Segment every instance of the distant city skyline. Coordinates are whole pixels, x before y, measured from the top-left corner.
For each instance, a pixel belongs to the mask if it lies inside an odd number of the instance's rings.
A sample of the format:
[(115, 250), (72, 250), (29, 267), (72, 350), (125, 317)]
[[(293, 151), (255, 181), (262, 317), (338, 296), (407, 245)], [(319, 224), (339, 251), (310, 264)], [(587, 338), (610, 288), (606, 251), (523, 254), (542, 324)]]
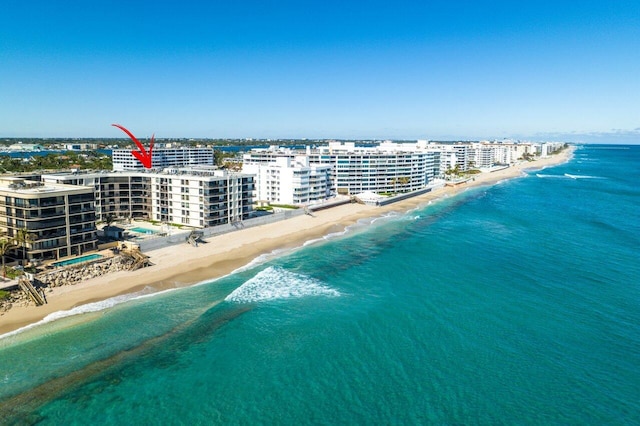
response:
[(59, 2), (7, 0), (0, 15), (0, 137), (57, 137), (120, 138), (111, 123), (123, 123), (139, 138), (156, 138), (387, 139), (474, 140), (505, 138), (593, 143), (640, 143), (640, 1), (541, 1), (511, 2), (503, 1), (297, 2), (293, 1), (197, 2)]

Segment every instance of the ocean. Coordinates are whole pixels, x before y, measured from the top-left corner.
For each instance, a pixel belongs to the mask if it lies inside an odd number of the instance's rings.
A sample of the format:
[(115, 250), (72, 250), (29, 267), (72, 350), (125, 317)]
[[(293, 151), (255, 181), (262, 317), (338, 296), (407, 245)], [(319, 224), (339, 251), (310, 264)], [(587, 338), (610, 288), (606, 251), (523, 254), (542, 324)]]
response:
[(5, 424), (451, 424), (614, 424), (640, 425), (640, 146), (579, 145), (570, 162), (486, 187), (474, 188), (413, 210), (361, 222), (340, 233), (309, 243), (292, 251), (266, 256), (225, 278), (159, 294), (124, 296), (57, 314), (57, 319), (0, 339), (0, 423)]

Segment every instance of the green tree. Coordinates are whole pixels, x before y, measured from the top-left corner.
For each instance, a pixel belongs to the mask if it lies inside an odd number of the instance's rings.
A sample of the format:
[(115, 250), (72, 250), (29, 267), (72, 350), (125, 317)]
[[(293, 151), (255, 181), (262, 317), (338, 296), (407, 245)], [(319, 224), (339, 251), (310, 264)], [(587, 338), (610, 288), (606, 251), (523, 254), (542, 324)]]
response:
[(398, 183), (399, 181), (400, 185), (405, 186), (410, 182), (410, 177), (406, 176), (403, 176), (398, 178)]
[(28, 245), (33, 243), (35, 240), (35, 235), (29, 232), (28, 228), (22, 228), (17, 231), (15, 238), (16, 245), (22, 248), (23, 267), (25, 262), (24, 262), (27, 258), (27, 251)]
[(3, 278), (6, 277), (5, 255), (12, 249), (15, 247), (15, 244), (11, 241), (5, 237), (1, 238), (0, 239), (0, 254), (2, 257), (2, 266)]
[(106, 215), (105, 220), (105, 224), (106, 224), (105, 228), (109, 228), (115, 221), (116, 219), (116, 215), (112, 213), (110, 213)]

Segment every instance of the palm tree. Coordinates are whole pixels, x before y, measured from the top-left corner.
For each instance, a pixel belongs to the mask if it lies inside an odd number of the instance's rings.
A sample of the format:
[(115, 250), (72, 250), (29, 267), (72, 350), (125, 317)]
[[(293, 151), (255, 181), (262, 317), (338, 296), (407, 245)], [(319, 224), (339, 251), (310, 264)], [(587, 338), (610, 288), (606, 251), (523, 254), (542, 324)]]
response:
[(116, 219), (116, 215), (112, 213), (110, 213), (106, 215), (105, 220), (104, 220), (106, 224), (105, 228), (107, 228), (107, 229), (114, 223)]
[(2, 266), (3, 278), (6, 277), (5, 256), (9, 251), (15, 247), (15, 243), (14, 245), (13, 242), (6, 238), (0, 238), (0, 254), (2, 257)]
[(398, 178), (398, 182), (405, 188), (403, 188), (406, 192), (406, 186), (410, 181), (410, 177), (404, 176)]
[(29, 231), (26, 227), (24, 228), (18, 229), (15, 238), (16, 245), (17, 245), (23, 249), (23, 267), (27, 256), (27, 246), (32, 243), (33, 243), (35, 239), (35, 235), (29, 232)]

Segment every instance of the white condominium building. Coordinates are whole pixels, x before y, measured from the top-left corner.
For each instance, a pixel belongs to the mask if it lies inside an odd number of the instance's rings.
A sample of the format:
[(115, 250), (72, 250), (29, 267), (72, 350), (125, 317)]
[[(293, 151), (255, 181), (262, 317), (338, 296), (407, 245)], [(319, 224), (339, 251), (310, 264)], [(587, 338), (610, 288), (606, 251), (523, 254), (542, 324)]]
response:
[(418, 143), (402, 143), (384, 142), (375, 147), (356, 147), (353, 142), (343, 143), (334, 142), (325, 147), (320, 147), (316, 156), (312, 154), (310, 160), (332, 165), (333, 188), (337, 193), (356, 194), (366, 192), (385, 193), (410, 192), (426, 188), (439, 173), (440, 153)]
[(236, 222), (248, 218), (252, 208), (255, 176), (241, 173), (234, 173), (203, 166), (187, 168), (168, 168), (162, 171), (152, 172), (108, 172), (81, 174), (59, 174), (43, 175), (42, 180), (46, 182), (60, 182), (76, 185), (90, 186), (95, 193), (97, 220), (105, 220), (109, 214), (117, 218), (139, 218), (186, 225), (194, 227), (207, 227)]
[(527, 156), (546, 156), (562, 148), (564, 144), (557, 142), (538, 143), (503, 140), (501, 141), (463, 142), (447, 143), (437, 143), (429, 142), (428, 146), (441, 151), (441, 165), (440, 169), (442, 173), (450, 169), (458, 168), (462, 172), (467, 171), (472, 168), (487, 169), (501, 165), (510, 165), (522, 160)]
[[(469, 168), (478, 168), (480, 169), (493, 167), (496, 162), (496, 152), (499, 150), (495, 147), (484, 143), (477, 143), (473, 142), (469, 150), (469, 159), (468, 164)], [(501, 148), (499, 151), (503, 151)]]
[[(171, 148), (154, 146), (152, 153), (152, 169), (162, 169), (166, 167), (181, 166), (206, 165), (214, 165), (214, 153), (213, 148), (197, 147), (179, 147)], [(132, 153), (132, 149), (114, 149), (112, 152), (113, 171), (136, 170), (146, 170), (142, 164)]]
[(277, 158), (283, 157), (293, 159), (297, 156), (303, 155), (307, 157), (310, 165), (329, 165), (331, 169), (330, 186), (332, 193), (355, 194), (366, 192), (385, 193), (409, 192), (426, 188), (439, 175), (440, 159), (440, 152), (420, 143), (402, 143), (384, 142), (375, 147), (358, 147), (353, 143), (330, 142), (328, 146), (323, 146), (312, 150), (308, 147), (306, 151), (297, 151), (272, 147), (268, 149), (258, 149), (244, 155), (243, 160), (243, 168), (249, 165), (274, 163)]
[(331, 166), (318, 164), (310, 165), (308, 156), (296, 156), (292, 158), (288, 156), (280, 156), (267, 163), (243, 164), (243, 172), (256, 175), (256, 200), (282, 204), (305, 205), (321, 202), (327, 199), (332, 195), (330, 185)]
[(439, 170), (440, 175), (444, 174), (447, 170), (456, 168), (457, 167), (460, 172), (465, 172), (469, 170), (469, 163), (472, 155), (471, 150), (471, 144), (467, 142), (443, 143), (434, 143), (421, 140), (419, 143), (426, 144), (429, 148), (440, 152), (441, 157), (441, 162)]
[(252, 208), (254, 187), (254, 176), (245, 174), (202, 168), (176, 168), (167, 170), (161, 174), (151, 174), (151, 218), (159, 221), (184, 224), (197, 227), (207, 227), (229, 223), (235, 223), (247, 218)]

